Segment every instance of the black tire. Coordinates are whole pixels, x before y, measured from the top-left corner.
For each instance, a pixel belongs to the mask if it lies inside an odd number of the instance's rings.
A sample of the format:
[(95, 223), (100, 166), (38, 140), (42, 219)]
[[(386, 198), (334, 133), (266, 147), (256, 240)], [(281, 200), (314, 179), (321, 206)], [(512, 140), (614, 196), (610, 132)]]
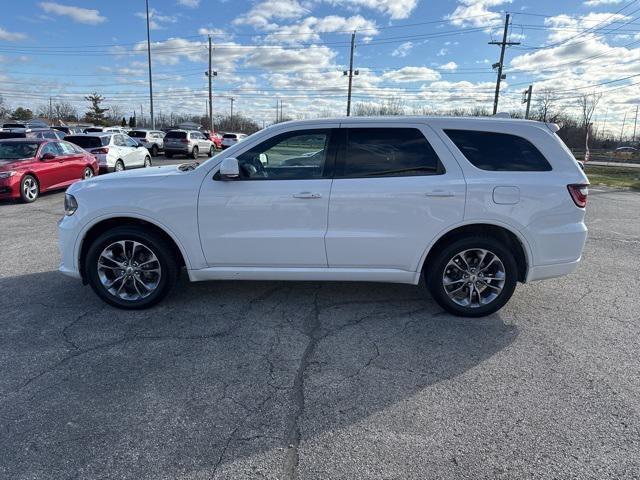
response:
[[(436, 254), (424, 268), (425, 284), (436, 302), (447, 311), (457, 316), (470, 317), (480, 317), (492, 314), (502, 308), (512, 296), (517, 282), (518, 274), (517, 263), (513, 255), (503, 242), (490, 237), (470, 236), (458, 239), (447, 245)], [(504, 267), (504, 283), (500, 292), (487, 304), (474, 307), (460, 305), (451, 299), (444, 284), (445, 269), (450, 261), (461, 251), (479, 249), (487, 250), (498, 257)], [(482, 283), (482, 279), (479, 279), (478, 285), (487, 292), (496, 291), (485, 286), (487, 282)], [(452, 290), (465, 283), (467, 280), (458, 280), (456, 286), (450, 287)], [(471, 287), (463, 286), (462, 292), (465, 297)], [(471, 297), (479, 300), (480, 294), (477, 289)], [(457, 274), (457, 270), (450, 267), (448, 271), (452, 271)], [(474, 274), (480, 271), (476, 265)], [(480, 266), (488, 264), (484, 261)]]
[(159, 151), (158, 150), (158, 146), (154, 144), (151, 148), (151, 149), (150, 153), (152, 157), (154, 157), (158, 156)]
[(144, 168), (151, 167), (152, 165), (151, 158), (148, 156), (146, 156), (144, 162)]
[(39, 182), (33, 175), (27, 174), (22, 179), (20, 185), (20, 198), (21, 202), (26, 203), (31, 203), (37, 200), (39, 196), (40, 192), (39, 187)]
[(121, 160), (117, 160), (114, 167), (114, 172), (120, 171), (124, 171), (125, 170), (125, 166), (123, 161)]
[(198, 147), (194, 146), (192, 150), (191, 156), (193, 159), (197, 159), (199, 155), (199, 151)]
[(173, 153), (170, 152), (166, 152), (165, 150), (165, 157), (169, 159), (171, 159), (173, 157)]
[(213, 157), (215, 154), (215, 147), (213, 146), (211, 146), (209, 150), (209, 157)]
[[(135, 310), (148, 308), (156, 304), (166, 297), (177, 281), (179, 270), (174, 251), (165, 239), (155, 233), (136, 226), (124, 226), (114, 228), (103, 233), (89, 246), (85, 259), (85, 273), (88, 283), (94, 291), (103, 301), (117, 308)], [(144, 298), (132, 300), (126, 300), (109, 292), (100, 279), (98, 272), (98, 260), (103, 250), (113, 243), (122, 240), (132, 240), (142, 244), (153, 251), (159, 262), (162, 274), (155, 290)]]
[(83, 171), (82, 179), (84, 180), (85, 179), (91, 178), (93, 177), (95, 173), (91, 167), (85, 167)]

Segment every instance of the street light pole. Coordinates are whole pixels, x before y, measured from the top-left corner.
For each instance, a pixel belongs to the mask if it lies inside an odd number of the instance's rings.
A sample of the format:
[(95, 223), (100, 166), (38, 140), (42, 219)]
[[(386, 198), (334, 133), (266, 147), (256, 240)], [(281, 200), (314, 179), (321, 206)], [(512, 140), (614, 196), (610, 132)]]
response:
[(155, 129), (154, 111), (153, 102), (152, 72), (151, 59), (150, 34), (150, 24), (149, 5), (149, 1), (145, 0), (146, 6), (147, 39), (148, 61), (149, 83), (150, 107), (151, 124), (151, 128)]
[(232, 129), (234, 128), (233, 123), (233, 104), (235, 100), (235, 98), (234, 97), (230, 97), (230, 124)]

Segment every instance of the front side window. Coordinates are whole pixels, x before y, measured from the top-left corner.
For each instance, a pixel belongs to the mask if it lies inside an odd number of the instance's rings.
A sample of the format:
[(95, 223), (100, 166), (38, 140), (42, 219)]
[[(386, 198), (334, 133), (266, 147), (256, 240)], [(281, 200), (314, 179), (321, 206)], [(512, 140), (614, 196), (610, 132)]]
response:
[(371, 177), (416, 176), (442, 174), (444, 170), (436, 153), (420, 130), (415, 128), (379, 128), (346, 128), (346, 145), (337, 176), (354, 178)]
[(48, 142), (41, 147), (40, 153), (40, 157), (48, 153), (57, 156), (61, 154), (59, 150), (56, 147), (55, 143), (53, 142)]
[(284, 133), (271, 138), (242, 154), (238, 158), (240, 169), (240, 178), (245, 179), (305, 179), (322, 178), (327, 161), (327, 154), (331, 130), (324, 129), (322, 130), (307, 130)]
[(125, 141), (122, 135), (114, 135), (113, 137), (113, 141), (114, 145), (118, 146), (125, 147), (127, 146)]
[(134, 148), (138, 146), (138, 142), (128, 136), (124, 136), (124, 138), (128, 147), (134, 147)]
[(61, 151), (63, 155), (72, 155), (76, 153), (77, 153), (73, 146), (70, 143), (61, 141), (62, 142), (57, 142), (58, 147)]
[(479, 169), (493, 171), (549, 171), (553, 169), (541, 152), (530, 141), (515, 135), (492, 132), (448, 129), (443, 131), (447, 135), (469, 162)]

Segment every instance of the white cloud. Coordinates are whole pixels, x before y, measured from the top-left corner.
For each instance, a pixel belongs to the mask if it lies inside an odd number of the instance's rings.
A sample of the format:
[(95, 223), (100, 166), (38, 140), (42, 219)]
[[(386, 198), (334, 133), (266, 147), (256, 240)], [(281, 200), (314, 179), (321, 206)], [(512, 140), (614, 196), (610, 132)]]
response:
[(584, 2), (585, 7), (586, 6), (592, 7), (596, 6), (605, 5), (617, 4), (622, 3), (623, 0), (588, 0)]
[(455, 62), (451, 61), (447, 63), (439, 66), (439, 69), (449, 71), (453, 71), (457, 70), (458, 66)]
[(247, 13), (236, 18), (233, 23), (237, 25), (247, 24), (256, 28), (269, 29), (273, 29), (277, 27), (269, 23), (273, 19), (297, 19), (310, 12), (305, 8), (296, 0), (266, 0), (257, 4)]
[(439, 56), (444, 56), (448, 53), (448, 49), (446, 48), (441, 48), (436, 55)]
[(406, 57), (409, 53), (413, 47), (415, 45), (411, 42), (409, 41), (403, 43), (399, 46), (392, 52), (392, 56), (397, 57)]
[(0, 40), (11, 41), (17, 41), (22, 40), (28, 38), (25, 34), (17, 32), (10, 32), (0, 27)]
[(459, 4), (451, 14), (445, 17), (454, 25), (464, 27), (470, 26), (475, 27), (488, 27), (495, 26), (503, 21), (500, 13), (490, 10), (491, 7), (495, 7), (507, 4), (512, 2), (512, 0), (459, 0)]
[(363, 7), (376, 10), (388, 16), (392, 19), (404, 19), (409, 18), (418, 3), (418, 0), (324, 0), (325, 2), (335, 6), (352, 7)]
[(88, 9), (79, 7), (64, 5), (53, 2), (41, 2), (39, 5), (45, 12), (63, 16), (67, 16), (77, 22), (94, 25), (102, 23), (108, 19), (102, 15), (101, 17), (99, 10), (95, 9)]
[[(329, 66), (335, 57), (336, 53), (326, 46), (311, 46), (307, 48), (291, 49), (285, 49), (281, 47), (259, 48), (255, 48), (248, 56), (246, 60), (246, 64), (272, 71), (277, 70), (288, 71), (292, 72), (314, 68), (321, 68)], [(323, 75), (317, 75), (319, 78)]]
[(195, 8), (199, 6), (200, 2), (200, 0), (178, 0), (177, 3), (179, 5), (185, 6), (189, 8)]
[(440, 74), (435, 70), (425, 67), (407, 66), (394, 71), (385, 72), (382, 76), (383, 79), (396, 83), (402, 83), (424, 81), (432, 81), (440, 79)]
[(275, 27), (273, 25), (273, 33), (267, 36), (265, 40), (272, 43), (297, 43), (321, 40), (319, 34), (323, 33), (340, 32), (347, 32), (357, 30), (366, 30), (368, 35), (376, 35), (378, 32), (375, 22), (368, 20), (361, 16), (357, 15), (350, 17), (343, 17), (334, 15), (318, 18), (313, 16), (307, 17), (301, 22), (295, 24)]
[[(152, 7), (149, 11), (149, 25), (151, 30), (157, 30), (165, 28), (165, 24), (172, 24), (177, 22), (177, 17), (168, 15), (164, 15)], [(134, 15), (146, 21), (146, 12), (136, 12)]]
[(217, 28), (213, 28), (203, 27), (198, 29), (198, 34), (201, 35), (224, 36), (226, 35), (226, 31), (225, 33), (224, 30)]

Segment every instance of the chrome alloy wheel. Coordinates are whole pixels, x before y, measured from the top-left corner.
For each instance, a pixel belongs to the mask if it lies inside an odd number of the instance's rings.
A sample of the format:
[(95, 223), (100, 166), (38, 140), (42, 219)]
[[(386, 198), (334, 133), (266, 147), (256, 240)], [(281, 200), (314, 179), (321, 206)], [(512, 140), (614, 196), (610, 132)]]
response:
[(94, 173), (92, 169), (88, 167), (86, 168), (85, 169), (83, 175), (83, 179), (88, 179), (93, 177), (94, 175)]
[(97, 271), (99, 279), (103, 287), (111, 294), (124, 300), (133, 301), (145, 298), (152, 294), (158, 287), (161, 279), (162, 272), (160, 263), (155, 253), (148, 246), (133, 240), (120, 240), (109, 245), (104, 249), (98, 258)]
[(477, 308), (491, 303), (497, 298), (504, 288), (506, 275), (504, 264), (497, 255), (486, 249), (475, 248), (462, 251), (454, 255), (449, 261), (444, 269), (442, 281), (444, 289), (450, 300), (461, 306), (469, 308)]
[(30, 201), (32, 201), (36, 199), (38, 195), (38, 186), (35, 179), (30, 176), (24, 179), (23, 186), (23, 192), (25, 197)]

